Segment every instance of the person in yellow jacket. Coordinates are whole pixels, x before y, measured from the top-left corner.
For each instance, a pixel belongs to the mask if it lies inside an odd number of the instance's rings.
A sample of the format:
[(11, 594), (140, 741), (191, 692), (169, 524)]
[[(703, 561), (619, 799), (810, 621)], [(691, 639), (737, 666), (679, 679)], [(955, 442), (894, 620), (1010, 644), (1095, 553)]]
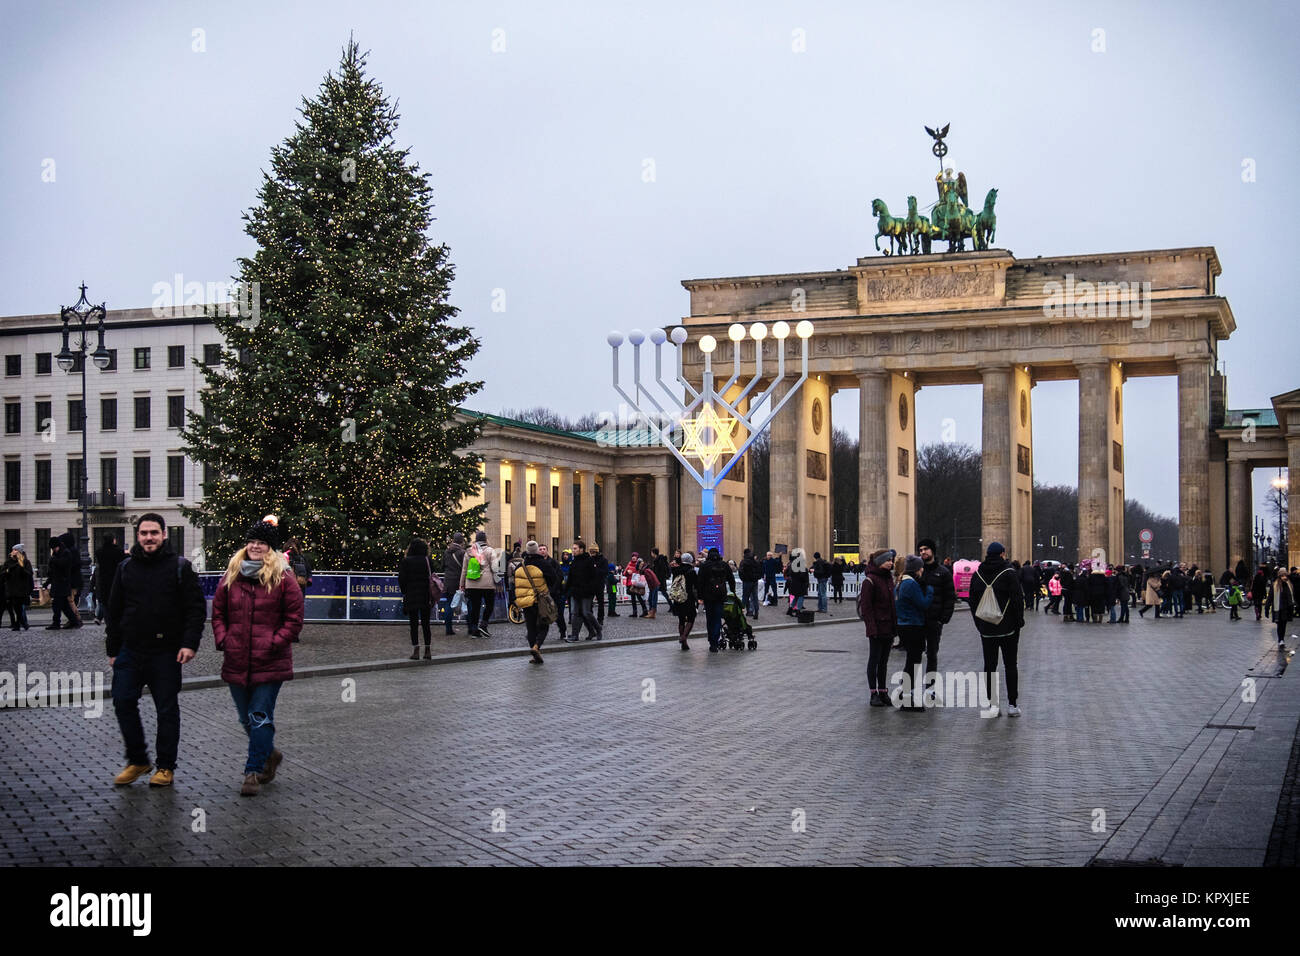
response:
[(523, 611), (527, 636), (533, 663), (538, 664), (544, 663), (540, 650), (549, 629), (550, 621), (539, 622), (538, 596), (543, 590), (553, 597), (562, 593), (563, 581), (557, 567), (540, 553), (537, 541), (528, 541), (524, 548), (523, 562), (514, 570), (515, 604)]

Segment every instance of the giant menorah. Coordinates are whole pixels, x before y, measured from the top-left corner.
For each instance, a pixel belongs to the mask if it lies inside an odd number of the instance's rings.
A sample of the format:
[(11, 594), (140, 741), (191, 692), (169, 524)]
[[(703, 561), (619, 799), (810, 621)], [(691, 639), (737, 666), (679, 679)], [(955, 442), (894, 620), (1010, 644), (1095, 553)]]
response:
[[(802, 343), (800, 377), (774, 405), (769, 400), (786, 375), (785, 339), (792, 333), (787, 321), (774, 322), (770, 333), (777, 342), (777, 369), (766, 389), (751, 400), (746, 413), (738, 408), (763, 379), (763, 342), (769, 334), (765, 323), (756, 322), (747, 329), (739, 322), (730, 326), (727, 334), (733, 345), (733, 372), (722, 388), (715, 388), (711, 357), (718, 344), (713, 335), (703, 335), (698, 344), (705, 360), (701, 387), (696, 389), (684, 378), (682, 349), (688, 338), (687, 329), (678, 326), (669, 334), (654, 328), (648, 335), (654, 347), (654, 379), (668, 400), (662, 405), (641, 377), (641, 348), (648, 336), (637, 328), (626, 335), (633, 350), (633, 395), (629, 395), (620, 383), (619, 349), (625, 343), (623, 333), (613, 332), (606, 338), (613, 351), (613, 384), (620, 397), (648, 422), (653, 437), (672, 453), (701, 487), (701, 515), (715, 515), (715, 488), (808, 378), (809, 339), (813, 333), (813, 323), (802, 319), (793, 330)], [(746, 386), (730, 401), (725, 396), (741, 378), (741, 344), (748, 335), (755, 343), (755, 373)], [(674, 379), (689, 401), (684, 401), (663, 375), (663, 347), (670, 339), (675, 349)], [(749, 437), (737, 448), (733, 435), (738, 424), (746, 429)], [(678, 449), (675, 435), (680, 426), (684, 436)], [(690, 458), (699, 459), (703, 473), (692, 464)], [(714, 406), (725, 410), (720, 417)], [(730, 454), (720, 468), (714, 467)]]

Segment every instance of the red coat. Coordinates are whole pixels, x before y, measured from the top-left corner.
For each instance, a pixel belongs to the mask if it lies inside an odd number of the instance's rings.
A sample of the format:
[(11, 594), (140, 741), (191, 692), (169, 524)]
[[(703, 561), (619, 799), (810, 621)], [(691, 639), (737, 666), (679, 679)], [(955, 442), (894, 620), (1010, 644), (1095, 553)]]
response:
[(269, 592), (260, 584), (238, 577), (229, 589), (222, 580), (213, 598), (212, 623), (216, 648), (224, 653), (222, 679), (229, 683), (246, 686), (293, 679), (291, 644), (298, 641), (303, 622), (304, 595), (291, 572), (282, 576), (279, 588)]
[(897, 634), (897, 620), (892, 579), (892, 573), (870, 564), (869, 569), (862, 579), (857, 604), (858, 615), (865, 622), (866, 636), (881, 638)]

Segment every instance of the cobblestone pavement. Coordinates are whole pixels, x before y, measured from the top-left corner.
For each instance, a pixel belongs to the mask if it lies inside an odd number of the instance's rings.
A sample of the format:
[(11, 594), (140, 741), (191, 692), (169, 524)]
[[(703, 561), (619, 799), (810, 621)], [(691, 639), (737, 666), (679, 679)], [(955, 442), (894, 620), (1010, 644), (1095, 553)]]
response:
[[(1272, 631), (1253, 622), (1229, 623), (1223, 614), (1125, 626), (1061, 624), (1058, 618), (1031, 617), (1020, 644), (1022, 718), (982, 719), (973, 708), (940, 708), (917, 714), (866, 706), (866, 645), (859, 622), (769, 632), (758, 651), (708, 654), (702, 639), (686, 654), (673, 643), (628, 645), (592, 653), (551, 654), (543, 667), (515, 658), (358, 673), (351, 703), (342, 677), (293, 682), (279, 696), (277, 745), (287, 754), (277, 779), (253, 799), (237, 796), (245, 744), (224, 688), (184, 693), (181, 758), (174, 789), (113, 788), (122, 748), (111, 709), (95, 720), (72, 708), (0, 712), (0, 861), (12, 864), (774, 864), (1086, 864), (1177, 763), (1240, 686), (1242, 675), (1271, 651)], [(972, 672), (980, 667), (979, 642), (968, 614), (959, 614), (942, 639), (940, 668)], [(1107, 829), (1095, 833), (1098, 808), (1106, 813)], [(141, 707), (152, 734), (152, 706)]]

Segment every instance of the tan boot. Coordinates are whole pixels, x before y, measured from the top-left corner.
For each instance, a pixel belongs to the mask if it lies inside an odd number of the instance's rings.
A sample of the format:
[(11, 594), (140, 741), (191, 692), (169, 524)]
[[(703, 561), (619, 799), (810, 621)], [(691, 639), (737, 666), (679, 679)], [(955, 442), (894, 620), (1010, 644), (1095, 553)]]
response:
[(132, 783), (140, 777), (148, 773), (153, 769), (151, 765), (147, 764), (140, 765), (130, 764), (123, 769), (116, 777), (114, 781), (114, 785), (123, 786), (128, 785)]
[(260, 791), (261, 784), (256, 773), (247, 773), (244, 778), (240, 791), (240, 796), (250, 796), (257, 795)]
[(169, 769), (158, 769), (154, 775), (150, 778), (149, 783), (150, 787), (157, 787), (172, 786), (174, 781), (174, 772)]
[(647, 619), (652, 620), (656, 618), (657, 614), (657, 610), (651, 610), (645, 615)]

